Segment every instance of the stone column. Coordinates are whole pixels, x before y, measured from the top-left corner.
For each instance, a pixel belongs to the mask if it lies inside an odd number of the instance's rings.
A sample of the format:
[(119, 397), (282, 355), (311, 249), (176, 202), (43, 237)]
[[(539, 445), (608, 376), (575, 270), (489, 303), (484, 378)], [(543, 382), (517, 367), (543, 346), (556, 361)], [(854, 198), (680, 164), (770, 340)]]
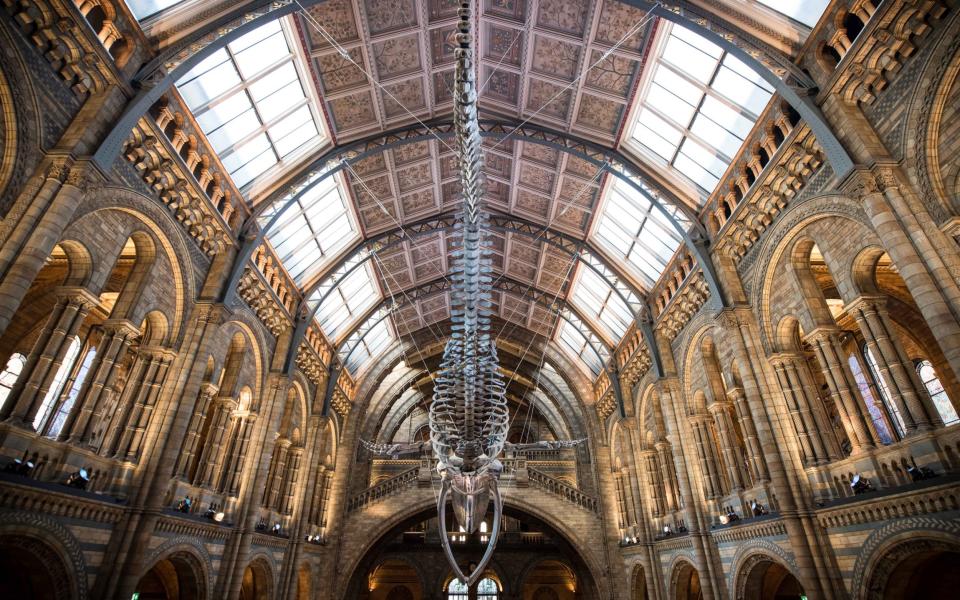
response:
[(666, 514), (668, 510), (666, 504), (663, 487), (663, 479), (660, 475), (657, 463), (658, 459), (656, 450), (650, 449), (640, 451), (640, 458), (646, 473), (650, 496), (653, 502), (651, 509), (651, 513), (656, 517), (662, 516)]
[(861, 172), (850, 178), (847, 190), (850, 195), (860, 200), (885, 249), (900, 272), (912, 297), (916, 299), (919, 309), (955, 374), (960, 374), (960, 286), (957, 281), (958, 261), (956, 245), (945, 238), (922, 204), (911, 193), (904, 194), (897, 169), (889, 167), (880, 167), (876, 174)]
[(772, 356), (770, 361), (776, 373), (779, 384), (786, 400), (794, 430), (797, 436), (803, 456), (804, 462), (808, 464), (819, 464), (825, 462), (829, 457), (814, 417), (813, 406), (814, 400), (807, 396), (805, 387), (800, 379), (797, 366), (795, 361), (804, 359), (785, 353)]
[(667, 511), (674, 511), (680, 508), (679, 494), (674, 460), (669, 442), (663, 441), (659, 441), (654, 444), (665, 489), (666, 503), (665, 507)]
[(724, 495), (723, 483), (721, 479), (712, 433), (710, 429), (711, 417), (706, 414), (700, 414), (690, 417), (689, 422), (694, 434), (699, 463), (702, 471), (705, 488), (704, 493), (709, 500)]
[(197, 446), (207, 418), (208, 408), (218, 392), (218, 385), (211, 383), (205, 383), (201, 385), (194, 411), (179, 460), (176, 471), (177, 475), (186, 480), (193, 478), (196, 474), (191, 472), (191, 468), (196, 461)]
[(80, 393), (78, 404), (71, 413), (61, 433), (60, 439), (76, 444), (87, 441), (92, 417), (100, 412), (105, 389), (111, 386), (117, 374), (115, 366), (125, 355), (133, 339), (140, 335), (140, 330), (127, 320), (109, 320), (103, 323), (103, 337), (95, 355)]
[(719, 440), (720, 446), (730, 485), (732, 490), (743, 490), (746, 486), (741, 465), (742, 461), (737, 450), (738, 445), (735, 440), (735, 434), (728, 410), (728, 405), (724, 402), (712, 402), (707, 408), (713, 418)]
[(813, 347), (834, 402), (841, 412), (841, 418), (854, 455), (874, 447), (879, 438), (871, 420), (864, 415), (863, 401), (856, 389), (855, 382), (839, 340), (839, 330), (835, 328), (819, 328), (808, 334), (808, 340)]
[(232, 412), (237, 408), (237, 401), (228, 397), (219, 397), (215, 400), (216, 408), (205, 445), (202, 452), (198, 469), (198, 476), (195, 481), (197, 485), (208, 487), (215, 485), (218, 480), (219, 467), (222, 463), (222, 456), (221, 449), (231, 417)]
[(228, 479), (223, 487), (230, 495), (235, 496), (239, 493), (242, 472), (246, 457), (253, 427), (257, 417), (255, 414), (248, 414), (243, 416), (237, 417), (238, 421), (237, 445), (235, 446), (236, 450), (231, 458), (230, 468), (228, 470)]
[(276, 465), (273, 478), (270, 482), (271, 486), (266, 504), (266, 506), (278, 509), (280, 504), (283, 479), (286, 469), (288, 455), (291, 444), (290, 440), (286, 439), (281, 439), (275, 444), (276, 460)]
[(92, 307), (98, 303), (97, 298), (86, 289), (71, 287), (62, 287), (57, 289), (57, 302), (37, 340), (24, 368), (17, 382), (11, 391), (9, 399), (4, 406), (4, 411), (0, 416), (21, 427), (32, 428), (32, 423), (63, 362), (71, 341), (77, 334)]
[[(87, 164), (75, 164), (71, 156), (57, 155), (39, 168), (18, 199), (0, 224), (0, 335), (4, 332), (34, 280), (62, 235), (93, 178), (99, 179), (95, 169)], [(76, 265), (80, 270), (89, 265)]]
[[(847, 312), (853, 315), (876, 362), (879, 374), (883, 379), (892, 399), (901, 415), (906, 434), (925, 431), (933, 428), (933, 420), (922, 400), (927, 395), (895, 332), (885, 305), (885, 298), (862, 296), (852, 303)], [(933, 416), (938, 414), (934, 408)]]
[(132, 397), (133, 405), (120, 443), (115, 454), (119, 458), (130, 461), (138, 461), (149, 424), (169, 368), (177, 354), (165, 348), (142, 348), (141, 352), (150, 357), (150, 366), (142, 383), (137, 391), (136, 396)]
[(727, 391), (727, 395), (734, 407), (740, 427), (743, 432), (749, 458), (749, 471), (754, 482), (769, 481), (769, 475), (757, 434), (756, 427), (750, 415), (743, 388), (732, 382)]

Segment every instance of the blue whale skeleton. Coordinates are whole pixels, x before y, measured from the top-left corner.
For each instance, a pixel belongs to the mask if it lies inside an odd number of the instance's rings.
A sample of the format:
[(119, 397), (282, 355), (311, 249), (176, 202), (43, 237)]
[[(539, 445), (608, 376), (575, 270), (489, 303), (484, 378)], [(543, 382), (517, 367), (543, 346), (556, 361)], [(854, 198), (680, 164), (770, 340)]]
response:
[[(437, 502), (442, 546), (453, 571), (459, 580), (470, 586), (483, 574), (497, 543), (503, 505), (498, 483), (504, 465), (497, 459), (503, 450), (556, 449), (575, 446), (583, 441), (543, 441), (526, 444), (512, 444), (505, 441), (510, 424), (505, 383), (500, 371), (495, 342), (490, 336), (491, 270), (487, 238), (487, 216), (482, 209), (484, 183), (482, 174), (483, 162), (477, 104), (478, 96), (474, 69), (475, 53), (471, 31), (472, 0), (461, 0), (453, 43), (455, 47), (454, 121), (456, 149), (463, 202), (456, 229), (452, 269), (451, 311), (452, 331), (445, 346), (429, 410), (430, 440), (426, 442), (375, 444), (362, 440), (362, 445), (373, 454), (389, 456), (433, 452), (441, 479), (441, 490)], [(456, 520), (464, 533), (471, 534), (477, 531), (491, 503), (493, 507), (493, 522), (486, 550), (481, 560), (469, 575), (465, 575), (453, 555), (446, 526), (446, 505), (449, 497)]]

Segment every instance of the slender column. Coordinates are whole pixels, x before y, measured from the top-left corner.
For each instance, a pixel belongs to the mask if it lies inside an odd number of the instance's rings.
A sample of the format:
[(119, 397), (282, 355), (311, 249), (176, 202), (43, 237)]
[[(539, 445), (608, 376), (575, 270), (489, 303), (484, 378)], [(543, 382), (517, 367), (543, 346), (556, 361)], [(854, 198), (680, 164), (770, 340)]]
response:
[(699, 460), (704, 480), (706, 498), (711, 499), (723, 495), (723, 489), (716, 458), (710, 427), (711, 418), (705, 414), (691, 416), (689, 421), (694, 433)]
[(287, 458), (291, 443), (289, 439), (282, 439), (277, 442), (275, 448), (277, 464), (268, 501), (266, 505), (272, 508), (279, 508), (281, 496), (282, 482), (283, 476), (286, 470)]
[(650, 449), (640, 451), (640, 457), (646, 471), (647, 480), (650, 491), (650, 496), (653, 501), (652, 514), (656, 517), (663, 516), (667, 511), (663, 488), (663, 479), (660, 475), (657, 463), (658, 458), (656, 450)]
[[(901, 414), (907, 432), (926, 431), (933, 427), (933, 421), (922, 399), (928, 396), (909, 360), (895, 332), (885, 305), (885, 299), (881, 297), (859, 297), (847, 311), (853, 314), (871, 352), (893, 400)], [(934, 409), (933, 415), (938, 415)]]
[(840, 346), (838, 329), (833, 328), (819, 328), (810, 333), (808, 340), (812, 345), (835, 404), (841, 411), (841, 418), (852, 448), (852, 453), (857, 454), (875, 446), (878, 437), (871, 420), (864, 416), (862, 407), (863, 402), (856, 390), (853, 377)]
[(794, 430), (797, 436), (803, 456), (804, 462), (808, 464), (816, 464), (824, 461), (828, 458), (826, 450), (817, 429), (811, 408), (811, 399), (806, 396), (805, 390), (797, 372), (793, 356), (786, 354), (779, 354), (771, 358), (771, 363), (776, 373), (781, 390), (786, 400)]
[(291, 515), (293, 510), (293, 498), (298, 478), (303, 449), (298, 447), (293, 449), (290, 453), (290, 457), (285, 480), (285, 488), (282, 505), (279, 512), (285, 515)]
[(22, 373), (9, 397), (17, 402), (8, 401), (5, 406), (6, 418), (16, 425), (32, 428), (32, 423), (62, 364), (72, 339), (77, 333), (92, 307), (97, 304), (97, 298), (84, 288), (60, 288), (57, 290), (58, 300), (56, 306), (34, 347)]
[(708, 410), (713, 417), (727, 473), (731, 489), (742, 489), (746, 487), (741, 466), (741, 458), (736, 450), (737, 444), (734, 439), (733, 425), (729, 416), (729, 406), (724, 402), (713, 402), (708, 406)]
[(152, 376), (141, 388), (123, 438), (124, 442), (120, 445), (117, 456), (129, 461), (138, 461), (141, 453), (147, 430), (163, 384), (170, 366), (176, 355), (172, 351), (161, 348), (151, 350), (155, 355), (155, 368), (152, 372)]
[(205, 383), (201, 385), (190, 426), (184, 444), (182, 453), (180, 457), (176, 472), (179, 477), (186, 479), (192, 477), (191, 468), (195, 461), (198, 443), (206, 421), (209, 406), (218, 392), (218, 385), (211, 383)]
[(240, 418), (240, 426), (238, 450), (236, 453), (236, 458), (231, 469), (232, 473), (229, 482), (229, 493), (234, 496), (238, 494), (240, 485), (242, 472), (245, 461), (254, 424), (257, 416), (254, 414), (249, 414)]
[(751, 418), (743, 388), (732, 382), (728, 387), (727, 395), (734, 407), (741, 429), (744, 433), (745, 441), (749, 457), (749, 469), (754, 482), (769, 481), (769, 475), (758, 438), (755, 424)]
[(152, 378), (158, 363), (153, 355), (144, 351), (141, 346), (130, 370), (130, 374), (120, 396), (115, 414), (110, 425), (105, 432), (100, 448), (103, 455), (108, 456), (114, 456), (121, 437), (127, 430), (130, 417), (134, 407), (134, 401), (139, 395), (144, 385)]
[(198, 471), (199, 475), (196, 482), (200, 486), (211, 486), (215, 481), (221, 459), (221, 446), (225, 436), (226, 429), (229, 424), (230, 416), (237, 405), (236, 401), (228, 397), (220, 397), (216, 399), (217, 405), (207, 440), (202, 452)]
[(93, 415), (98, 414), (102, 408), (103, 390), (112, 384), (116, 376), (115, 364), (126, 354), (133, 339), (140, 335), (140, 331), (131, 322), (124, 320), (109, 320), (103, 323), (104, 334), (93, 360), (87, 379), (80, 393), (79, 407), (75, 407), (68, 419), (60, 438), (67, 439), (72, 443), (80, 443), (88, 440), (90, 425)]
[(669, 442), (663, 441), (659, 441), (654, 444), (656, 452), (665, 488), (666, 500), (666, 509), (671, 512), (680, 508), (679, 494), (674, 460)]

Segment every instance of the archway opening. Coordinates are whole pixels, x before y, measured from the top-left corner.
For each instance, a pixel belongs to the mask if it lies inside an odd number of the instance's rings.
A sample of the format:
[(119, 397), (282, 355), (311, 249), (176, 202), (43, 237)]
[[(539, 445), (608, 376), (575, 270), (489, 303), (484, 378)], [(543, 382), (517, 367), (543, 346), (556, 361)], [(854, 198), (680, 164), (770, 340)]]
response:
[(947, 598), (956, 596), (956, 590), (960, 588), (960, 550), (930, 549), (911, 553), (894, 567), (887, 578), (881, 594), (875, 596), (886, 600), (908, 600), (916, 598)]
[(632, 600), (646, 600), (647, 598), (646, 582), (645, 573), (643, 567), (637, 565), (634, 570), (631, 586), (632, 586)]
[(202, 600), (205, 596), (199, 569), (192, 557), (184, 552), (179, 552), (157, 562), (145, 573), (136, 586), (135, 595), (139, 600)]
[(271, 578), (269, 568), (265, 565), (257, 561), (248, 565), (244, 571), (241, 586), (240, 600), (267, 600), (272, 597), (271, 590)]
[(406, 561), (389, 558), (376, 567), (368, 576), (368, 596), (365, 596), (370, 600), (419, 600), (424, 597), (423, 586), (418, 572)]
[(769, 560), (763, 560), (752, 566), (746, 576), (742, 593), (738, 596), (751, 600), (797, 600), (804, 596), (804, 591), (796, 577), (780, 564)]
[(70, 580), (67, 569), (53, 548), (36, 538), (21, 536), (2, 536), (0, 540), (0, 598), (39, 598), (50, 599), (71, 598)]
[(576, 574), (567, 563), (557, 560), (546, 560), (541, 562), (527, 574), (521, 585), (521, 599), (526, 600), (572, 600), (576, 598), (577, 586)]
[(675, 600), (701, 600), (703, 595), (698, 571), (689, 563), (684, 563), (679, 569), (676, 576), (675, 595)]

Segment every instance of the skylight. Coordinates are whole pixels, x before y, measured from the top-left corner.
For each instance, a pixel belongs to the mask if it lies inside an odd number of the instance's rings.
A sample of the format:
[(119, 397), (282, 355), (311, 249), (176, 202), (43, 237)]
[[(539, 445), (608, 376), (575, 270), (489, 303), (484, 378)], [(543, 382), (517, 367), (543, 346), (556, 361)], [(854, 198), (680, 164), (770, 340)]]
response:
[(308, 72), (292, 50), (293, 46), (278, 19), (265, 24), (231, 43), (199, 64), (177, 83), (179, 91), (237, 186), (243, 188), (278, 165), (290, 162), (327, 139), (311, 97), (306, 93), (300, 74)]
[(278, 223), (269, 230), (268, 238), (291, 277), (300, 285), (309, 281), (327, 265), (331, 259), (357, 239), (358, 235), (338, 173), (323, 180), (307, 190), (294, 204), (283, 213)]
[(650, 201), (624, 181), (617, 179), (608, 189), (602, 204), (602, 213), (592, 237), (606, 250), (627, 263), (647, 288), (653, 287), (681, 242), (681, 236), (660, 210), (654, 207)]
[(831, 0), (757, 0), (758, 2), (771, 8), (779, 12), (812, 28), (816, 25), (826, 8), (829, 4)]
[(581, 265), (575, 278), (571, 300), (582, 313), (600, 325), (610, 339), (618, 343), (633, 321), (629, 308), (610, 285), (592, 269)]
[(138, 20), (143, 20), (183, 1), (184, 0), (126, 0), (127, 5)]
[(350, 273), (336, 289), (331, 292), (320, 306), (317, 312), (316, 319), (327, 336), (331, 340), (335, 340), (345, 331), (351, 328), (381, 297), (374, 281), (371, 266), (367, 263)]
[[(361, 328), (352, 335), (347, 345), (364, 335), (352, 352), (346, 359), (345, 365), (352, 375), (356, 375), (358, 370), (368, 361), (382, 352), (396, 339), (389, 322), (390, 318), (383, 318), (363, 335), (365, 329)], [(370, 319), (380, 319), (383, 315), (375, 314)]]
[(671, 166), (681, 177), (699, 186), (703, 200), (712, 192), (772, 95), (773, 89), (745, 64), (697, 34), (683, 27), (665, 23), (658, 40), (655, 59), (648, 64), (640, 90), (629, 144), (657, 163)]
[(595, 346), (596, 340), (592, 345), (590, 340), (575, 326), (570, 322), (576, 320), (568, 313), (564, 313), (566, 318), (562, 318), (555, 338), (559, 345), (574, 358), (580, 360), (594, 376), (599, 375), (602, 369), (605, 358), (599, 354)]

